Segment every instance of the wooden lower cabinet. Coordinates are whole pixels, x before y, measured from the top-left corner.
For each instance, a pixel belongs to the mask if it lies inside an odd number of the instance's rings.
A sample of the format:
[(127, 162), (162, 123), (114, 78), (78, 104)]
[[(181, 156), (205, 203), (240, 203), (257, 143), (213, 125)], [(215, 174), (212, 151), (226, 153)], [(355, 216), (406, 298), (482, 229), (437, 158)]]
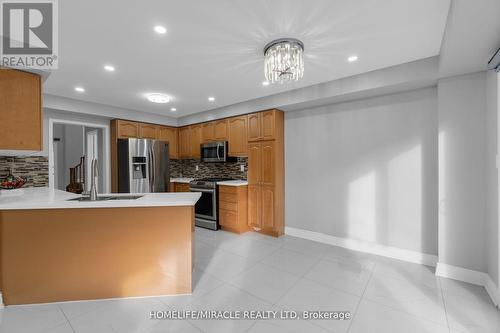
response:
[(248, 185), (248, 225), (255, 230), (260, 230), (261, 228), (261, 189), (260, 185)]
[(263, 231), (273, 232), (275, 227), (274, 218), (274, 209), (275, 205), (274, 194), (274, 186), (260, 186), (261, 210), (261, 227)]
[(228, 231), (240, 234), (249, 231), (250, 229), (247, 222), (247, 209), (248, 211), (247, 202), (247, 186), (225, 186), (221, 185), (219, 188), (219, 223), (222, 229)]
[(182, 183), (172, 182), (170, 186), (171, 190), (171, 192), (189, 192), (189, 184), (187, 183)]

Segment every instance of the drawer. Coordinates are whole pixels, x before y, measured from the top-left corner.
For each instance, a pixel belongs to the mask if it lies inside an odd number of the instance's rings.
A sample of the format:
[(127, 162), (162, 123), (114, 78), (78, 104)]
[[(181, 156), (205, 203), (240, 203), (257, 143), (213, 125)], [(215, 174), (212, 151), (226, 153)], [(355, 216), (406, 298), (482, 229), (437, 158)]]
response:
[(219, 193), (237, 194), (237, 187), (233, 186), (219, 186)]
[(238, 206), (236, 202), (232, 202), (224, 201), (220, 200), (219, 203), (219, 208), (222, 210), (235, 211), (236, 213), (237, 209), (237, 205)]
[(236, 194), (227, 193), (223, 192), (219, 192), (219, 201), (224, 201), (233, 203), (237, 203), (237, 198), (238, 198)]
[(219, 210), (219, 222), (221, 226), (235, 227), (237, 224), (237, 215), (235, 212), (226, 210)]

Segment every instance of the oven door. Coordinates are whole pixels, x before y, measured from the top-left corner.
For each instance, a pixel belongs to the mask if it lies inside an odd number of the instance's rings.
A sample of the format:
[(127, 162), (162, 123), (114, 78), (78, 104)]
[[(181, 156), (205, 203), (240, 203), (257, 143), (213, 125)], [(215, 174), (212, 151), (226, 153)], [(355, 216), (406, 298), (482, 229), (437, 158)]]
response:
[(216, 195), (216, 191), (217, 190), (213, 189), (190, 188), (190, 192), (200, 192), (201, 196), (195, 205), (195, 217), (216, 221), (217, 219), (217, 210)]

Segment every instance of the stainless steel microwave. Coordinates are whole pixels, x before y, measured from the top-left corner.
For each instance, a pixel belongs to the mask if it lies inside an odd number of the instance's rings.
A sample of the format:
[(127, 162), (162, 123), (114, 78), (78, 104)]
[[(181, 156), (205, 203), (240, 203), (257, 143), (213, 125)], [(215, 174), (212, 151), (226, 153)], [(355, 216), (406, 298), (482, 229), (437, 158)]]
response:
[(236, 158), (229, 157), (228, 154), (229, 154), (228, 143), (227, 141), (216, 141), (213, 142), (201, 144), (201, 150), (200, 154), (202, 162), (225, 162), (236, 161)]

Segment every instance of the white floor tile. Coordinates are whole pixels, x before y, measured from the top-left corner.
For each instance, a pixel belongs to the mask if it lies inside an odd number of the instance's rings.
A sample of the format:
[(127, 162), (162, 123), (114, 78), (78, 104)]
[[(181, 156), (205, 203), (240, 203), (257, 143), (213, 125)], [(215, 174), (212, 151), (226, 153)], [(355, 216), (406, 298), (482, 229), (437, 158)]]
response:
[(143, 332), (145, 333), (201, 333), (202, 331), (188, 321), (180, 320), (159, 320), (159, 322), (149, 329)]
[(234, 277), (230, 283), (231, 284), (256, 296), (269, 302), (274, 303), (281, 297), (298, 281), (298, 277), (289, 273), (258, 263), (258, 264)]
[(357, 312), (354, 317), (349, 333), (365, 333), (369, 332), (394, 333), (448, 333), (448, 327), (445, 325), (441, 325), (434, 322), (425, 320), (377, 303), (366, 300), (362, 300)]
[(250, 268), (258, 262), (255, 260), (230, 253), (231, 252), (220, 251), (215, 254), (209, 258), (201, 258), (199, 262), (195, 263), (198, 267), (207, 272), (224, 281), (231, 281), (232, 278), (243, 271)]
[(0, 310), (0, 333), (16, 333), (20, 332), (27, 333), (40, 333), (52, 329), (56, 329), (60, 326), (67, 323), (63, 313), (57, 305), (35, 305), (31, 306), (18, 306), (6, 307)]
[(365, 266), (355, 261), (341, 260), (337, 261), (325, 260), (321, 260), (313, 266), (304, 277), (325, 285), (331, 288), (351, 293), (358, 296), (362, 296), (363, 292), (366, 287), (372, 272), (364, 268)]
[[(223, 310), (234, 311), (238, 310), (242, 311), (249, 310), (268, 310), (271, 306), (271, 304), (233, 286), (225, 284), (211, 292), (193, 301), (191, 310)], [(205, 332), (244, 332), (253, 325), (254, 321), (250, 320), (193, 320), (192, 324)]]
[[(353, 315), (360, 298), (354, 295), (335, 290), (307, 279), (302, 279), (294, 286), (277, 302), (276, 306), (282, 309), (298, 311), (306, 311), (308, 310), (315, 311), (319, 310), (324, 311), (348, 311)], [(336, 332), (346, 332), (351, 320), (337, 321), (339, 320), (315, 320), (314, 324), (322, 327), (328, 330)]]
[(277, 251), (264, 258), (261, 262), (265, 264), (287, 272), (298, 276), (302, 276), (310, 270), (320, 259), (316, 257), (306, 255), (296, 252), (284, 249), (278, 249)]
[[(0, 333), (95, 333), (224, 332), (347, 332), (352, 333), (367, 332), (442, 333), (496, 333), (500, 332), (500, 312), (496, 310), (484, 288), (456, 281), (435, 277), (433, 268), (375, 256), (288, 236), (276, 238), (250, 232), (242, 235), (196, 228), (195, 237), (195, 270), (193, 274), (193, 293), (189, 295), (98, 301), (72, 302), (56, 304), (0, 308)], [(190, 320), (153, 320), (149, 318), (150, 311), (167, 310), (270, 310), (305, 310), (350, 311), (354, 319), (345, 321), (323, 320)]]
[(324, 244), (303, 239), (289, 236), (284, 236), (283, 244), (283, 248), (297, 252), (312, 256), (318, 257), (322, 257), (325, 253), (331, 246)]
[(110, 332), (131, 333), (137, 333), (145, 331), (152, 328), (157, 322), (149, 317), (151, 311), (167, 310), (167, 307), (155, 298), (138, 298), (134, 299), (114, 300), (103, 306), (70, 320), (70, 323), (77, 333), (82, 333), (101, 332), (106, 333)]
[(432, 267), (386, 258), (378, 260), (373, 271), (375, 276), (380, 277), (384, 277), (382, 276), (393, 278), (409, 281), (413, 281), (425, 284), (431, 287), (439, 287), (439, 283), (435, 275), (435, 269)]
[(315, 325), (307, 321), (301, 320), (261, 320), (263, 321), (258, 321), (246, 332), (251, 333), (305, 333), (303, 332), (312, 333), (326, 333), (330, 331)]
[(444, 300), (449, 325), (452, 330), (466, 333), (470, 332), (479, 333), (496, 333), (500, 332), (500, 311), (496, 310), (483, 287), (447, 279), (440, 279), (442, 287)]
[(441, 292), (440, 288), (433, 288), (421, 283), (405, 280), (385, 277), (373, 276), (370, 281), (363, 296), (363, 298), (406, 312), (426, 320), (430, 320), (443, 325), (447, 325), (447, 321)]
[(258, 261), (271, 255), (279, 249), (279, 246), (275, 245), (269, 245), (263, 242), (260, 242), (249, 239), (242, 241), (226, 250), (235, 254), (248, 258), (252, 260)]

